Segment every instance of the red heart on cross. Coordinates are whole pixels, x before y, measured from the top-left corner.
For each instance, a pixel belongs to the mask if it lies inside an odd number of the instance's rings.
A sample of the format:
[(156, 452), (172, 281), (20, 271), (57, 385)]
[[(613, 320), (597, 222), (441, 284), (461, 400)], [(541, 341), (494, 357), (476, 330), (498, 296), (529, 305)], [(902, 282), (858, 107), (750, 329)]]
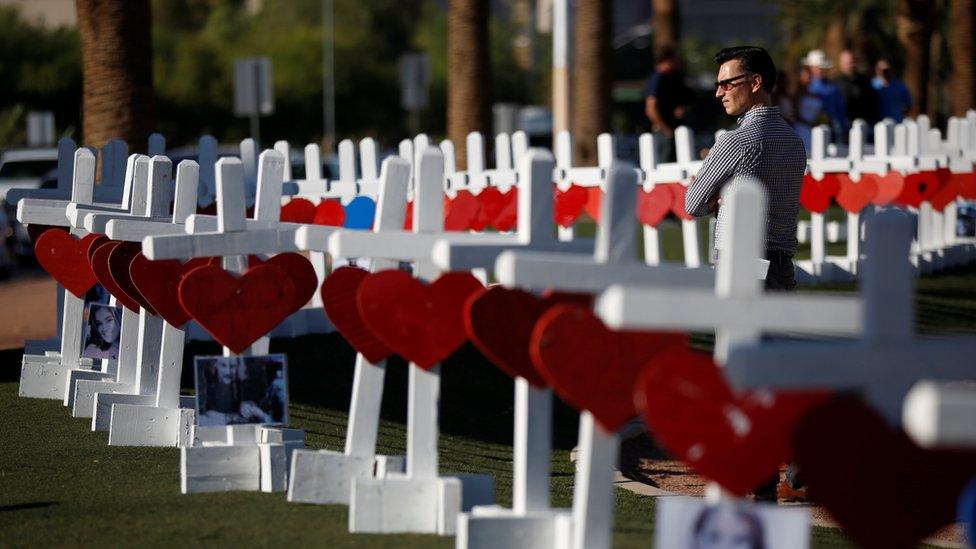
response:
[[(90, 265), (95, 250), (103, 244), (111, 241), (107, 236), (99, 234), (100, 235), (93, 235), (89, 234), (83, 240), (88, 240), (88, 246), (86, 251), (86, 255)], [(89, 239), (88, 238), (94, 236), (94, 237)]]
[(600, 213), (602, 198), (602, 192), (599, 186), (594, 187), (587, 187), (587, 201), (584, 210), (594, 221), (599, 222), (600, 218)]
[(135, 256), (140, 254), (141, 244), (137, 242), (120, 242), (109, 251), (108, 261), (109, 275), (122, 295), (116, 295), (117, 301), (133, 312), (138, 313), (140, 308), (144, 308), (149, 314), (156, 315), (155, 311), (139, 292), (129, 276), (130, 265)]
[(503, 232), (512, 230), (517, 227), (518, 195), (518, 190), (515, 186), (502, 194), (503, 201), (500, 209), (491, 219), (490, 224), (498, 231)]
[(60, 284), (78, 298), (84, 298), (85, 293), (98, 281), (88, 260), (88, 249), (91, 243), (102, 235), (90, 234), (79, 240), (62, 229), (57, 228), (47, 230), (38, 237), (35, 242), (35, 256), (39, 264)]
[(830, 197), (822, 188), (820, 182), (813, 178), (811, 174), (808, 173), (804, 175), (800, 191), (799, 200), (800, 204), (808, 211), (812, 213), (822, 213), (830, 206)]
[(927, 200), (937, 192), (939, 187), (938, 182), (938, 177), (934, 171), (928, 171), (909, 174), (904, 178), (905, 181), (900, 193), (894, 200), (895, 203), (902, 206), (909, 206), (917, 208), (922, 202)]
[(637, 208), (637, 216), (639, 221), (643, 224), (652, 227), (657, 227), (666, 217), (671, 210), (674, 199), (674, 195), (667, 185), (655, 185), (650, 192), (645, 191), (642, 189), (638, 191)]
[(841, 184), (841, 176), (847, 177), (847, 173), (824, 173), (818, 183), (823, 193), (829, 198), (835, 197), (840, 192)]
[(354, 267), (343, 266), (331, 273), (322, 284), (321, 293), (324, 311), (335, 327), (351, 346), (371, 363), (376, 364), (393, 354), (392, 350), (376, 337), (363, 321), (357, 303), (357, 294), (360, 284), (370, 274), (366, 270)]
[(312, 224), (320, 225), (342, 227), (345, 222), (346, 214), (344, 208), (339, 200), (328, 199), (321, 201), (315, 208)]
[(956, 200), (961, 192), (961, 179), (953, 176), (955, 174), (949, 174), (945, 181), (934, 195), (930, 199), (932, 206), (935, 211), (942, 211), (950, 203)]
[(180, 303), (178, 289), (180, 281), (189, 272), (198, 267), (215, 264), (219, 266), (219, 258), (194, 258), (184, 264), (176, 260), (161, 260), (151, 261), (140, 252), (132, 260), (129, 267), (129, 276), (142, 298), (171, 326), (180, 327), (190, 320), (191, 316), (185, 311)]
[(288, 203), (281, 207), (280, 214), (280, 221), (284, 222), (301, 223), (305, 224), (312, 223), (316, 213), (316, 209), (314, 204), (308, 200), (303, 198), (293, 198)]
[(236, 354), (243, 352), (255, 341), (268, 333), (295, 311), (295, 288), (289, 276), (277, 265), (266, 263), (249, 269), (238, 279), (217, 266), (209, 265), (193, 269), (184, 276), (179, 285), (179, 300), (186, 312), (220, 343)]
[(844, 210), (850, 213), (859, 213), (866, 207), (871, 204), (872, 199), (878, 192), (876, 180), (871, 178), (861, 178), (860, 182), (855, 182), (850, 178), (848, 174), (835, 174), (840, 183), (840, 187), (839, 191), (836, 195), (836, 201)]
[(557, 304), (575, 303), (587, 306), (592, 302), (592, 296), (582, 294), (552, 293), (541, 299), (525, 291), (495, 285), (476, 292), (469, 297), (465, 305), (464, 316), (464, 326), (469, 338), (482, 354), (501, 370), (512, 377), (522, 377), (537, 387), (545, 387), (546, 383), (534, 367), (529, 351), (531, 335), (536, 322), (545, 311)]
[(478, 216), (481, 208), (481, 204), (477, 198), (467, 190), (459, 190), (453, 199), (446, 203), (444, 225), (444, 231), (465, 231), (472, 228), (472, 223)]
[[(302, 308), (311, 298), (318, 286), (318, 278), (314, 268), (309, 260), (301, 254), (293, 252), (287, 252), (278, 254), (265, 261), (261, 265), (271, 264), (276, 265), (282, 269), (287, 277), (291, 279), (295, 290), (292, 305), (295, 310)], [(249, 266), (249, 270), (256, 266)]]
[(703, 475), (715, 481), (734, 494), (743, 495), (776, 475), (780, 464), (792, 458), (792, 435), (797, 422), (811, 408), (827, 397), (822, 393), (777, 394), (762, 390), (738, 393), (732, 391), (720, 369), (709, 355), (680, 347), (664, 351), (652, 359), (640, 377), (635, 389), (635, 401), (647, 424), (667, 450)]
[(507, 231), (512, 229), (515, 225), (517, 210), (515, 197), (517, 192), (514, 187), (503, 193), (496, 187), (486, 187), (476, 197), (481, 205), (478, 214), (471, 224), (471, 228), (476, 231), (482, 231), (489, 225), (499, 231)]
[(963, 198), (971, 200), (976, 200), (976, 172), (970, 172), (972, 173), (954, 174), (953, 178), (957, 180), (960, 186), (960, 194)]
[(680, 219), (685, 220), (691, 220), (696, 219), (686, 211), (686, 187), (679, 183), (669, 184), (672, 195), (671, 212)]
[(632, 396), (637, 377), (649, 360), (666, 349), (676, 346), (684, 348), (690, 340), (686, 334), (666, 332), (611, 331), (587, 308), (576, 305), (557, 305), (544, 313), (536, 324), (531, 337), (530, 348), (533, 363), (543, 378), (564, 401), (578, 409), (590, 411), (603, 428), (612, 433), (638, 414)]
[(556, 187), (554, 194), (554, 214), (555, 220), (559, 226), (566, 227), (571, 227), (582, 213), (589, 199), (589, 194), (585, 188), (574, 184), (564, 191)]
[(91, 256), (91, 267), (98, 281), (110, 294), (116, 298), (117, 302), (130, 310), (138, 312), (139, 304), (128, 297), (112, 276), (110, 262), (110, 254), (117, 247), (123, 243), (109, 240), (95, 249)]
[(873, 204), (879, 206), (885, 206), (893, 202), (900, 193), (904, 185), (904, 178), (899, 171), (891, 171), (882, 177), (877, 174), (866, 173), (862, 174), (862, 180), (866, 178), (870, 179), (874, 179), (877, 184), (878, 190), (875, 196), (872, 200)]
[(370, 275), (360, 282), (357, 299), (360, 314), (364, 322), (379, 340), (402, 357), (425, 369), (430, 369), (459, 348), (467, 339), (463, 319), (464, 304), (469, 296), (484, 286), (468, 272), (448, 272), (429, 284), (423, 284), (406, 271), (388, 270)]
[(927, 451), (920, 448), (901, 431), (893, 429), (881, 417), (855, 397), (846, 396), (832, 399), (810, 412), (799, 425), (794, 440), (797, 464), (808, 487), (811, 498), (825, 506), (854, 542), (868, 549), (911, 548), (921, 539), (955, 520), (958, 497), (967, 482), (976, 472), (976, 453)]

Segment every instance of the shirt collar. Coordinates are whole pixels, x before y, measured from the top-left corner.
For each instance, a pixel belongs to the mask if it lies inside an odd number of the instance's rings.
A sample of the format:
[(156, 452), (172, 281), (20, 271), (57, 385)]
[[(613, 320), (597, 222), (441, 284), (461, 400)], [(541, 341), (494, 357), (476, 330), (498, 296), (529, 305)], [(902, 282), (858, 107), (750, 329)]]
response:
[(737, 124), (741, 126), (742, 125), (758, 118), (777, 117), (781, 117), (780, 109), (779, 107), (771, 106), (761, 106), (759, 107), (755, 107), (749, 110), (737, 119)]

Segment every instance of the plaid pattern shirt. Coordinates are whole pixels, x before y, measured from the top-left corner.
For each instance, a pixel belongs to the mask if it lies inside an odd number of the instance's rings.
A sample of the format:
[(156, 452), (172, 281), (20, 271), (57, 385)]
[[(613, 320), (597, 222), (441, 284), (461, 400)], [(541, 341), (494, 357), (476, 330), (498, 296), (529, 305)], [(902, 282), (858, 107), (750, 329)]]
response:
[[(741, 178), (748, 175), (763, 184), (767, 197), (767, 226), (766, 249), (794, 253), (797, 245), (796, 222), (799, 206), (799, 196), (806, 165), (805, 147), (798, 135), (782, 117), (779, 107), (753, 107), (738, 119), (739, 127), (722, 135), (714, 144), (693, 182), (686, 191), (686, 210), (689, 215), (699, 217), (711, 214), (709, 203), (726, 184), (733, 185)], [(719, 207), (715, 233), (715, 248), (721, 250), (728, 211)]]

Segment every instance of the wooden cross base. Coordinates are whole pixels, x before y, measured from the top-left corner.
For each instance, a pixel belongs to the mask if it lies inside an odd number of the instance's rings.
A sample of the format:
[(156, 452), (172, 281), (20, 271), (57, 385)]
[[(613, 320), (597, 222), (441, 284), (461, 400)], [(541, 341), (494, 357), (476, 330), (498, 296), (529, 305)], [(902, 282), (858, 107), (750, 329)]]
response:
[(181, 493), (192, 493), (240, 491), (284, 492), (288, 484), (288, 464), (296, 450), (304, 448), (304, 430), (257, 425), (203, 426), (193, 425), (191, 439), (193, 445), (181, 448)]
[(568, 509), (551, 509), (518, 513), (511, 509), (494, 506), (476, 507), (469, 513), (459, 515), (457, 523), (457, 540), (456, 547), (472, 549), (503, 547), (514, 549), (532, 549), (540, 547), (570, 547), (569, 540), (572, 533), (572, 511)]
[(405, 456), (348, 455), (342, 452), (323, 450), (299, 450), (294, 453), (291, 463), (291, 473), (287, 498), (289, 502), (350, 505), (351, 489), (355, 479), (383, 478), (392, 473), (403, 473), (405, 469)]
[(493, 477), (489, 475), (458, 475), (447, 477), (412, 477), (400, 474), (395, 474), (382, 478), (358, 478), (353, 481), (349, 514), (349, 529), (351, 533), (425, 533), (441, 535), (455, 535), (459, 514), (479, 505), (485, 505), (493, 503)]
[[(21, 371), (21, 379), (18, 393), (20, 397), (60, 400), (65, 400), (66, 387), (72, 368), (62, 364), (59, 353), (49, 351), (42, 355), (24, 355)], [(81, 368), (93, 368), (91, 359), (83, 358), (78, 362)], [(98, 373), (93, 370), (88, 371)]]
[(185, 447), (190, 445), (192, 428), (196, 418), (195, 410), (184, 408), (169, 408), (157, 407), (153, 402), (145, 405), (115, 403), (111, 408), (108, 445), (115, 446)]

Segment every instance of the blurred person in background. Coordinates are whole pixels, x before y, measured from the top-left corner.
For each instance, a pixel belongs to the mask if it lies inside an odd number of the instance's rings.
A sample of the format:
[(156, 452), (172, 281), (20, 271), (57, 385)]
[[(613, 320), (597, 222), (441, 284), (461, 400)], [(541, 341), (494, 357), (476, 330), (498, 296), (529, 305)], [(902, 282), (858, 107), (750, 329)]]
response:
[(811, 78), (808, 88), (810, 92), (821, 98), (822, 108), (829, 119), (829, 124), (835, 140), (846, 135), (847, 115), (844, 98), (839, 88), (829, 80), (829, 72), (834, 66), (822, 50), (816, 49), (810, 51), (804, 59), (802, 64), (809, 69)]
[(879, 103), (880, 118), (890, 118), (896, 123), (902, 122), (907, 112), (911, 108), (913, 101), (910, 91), (902, 80), (894, 76), (891, 66), (888, 60), (882, 58), (878, 60), (875, 66), (875, 75), (871, 82), (872, 86), (876, 92)]
[(675, 160), (674, 131), (682, 122), (685, 117), (687, 109), (693, 98), (693, 93), (685, 83), (678, 52), (673, 47), (665, 47), (657, 55), (655, 69), (648, 80), (645, 104), (645, 112), (651, 124), (657, 144), (658, 162), (671, 162)]
[[(843, 96), (847, 114), (846, 129), (850, 128), (854, 120), (860, 119), (871, 125), (880, 120), (878, 96), (869, 77), (857, 70), (857, 60), (854, 53), (850, 50), (845, 49), (840, 54), (838, 60), (839, 73), (834, 81)], [(842, 141), (846, 142), (846, 131), (844, 136), (840, 136)]]
[(799, 80), (794, 98), (794, 103), (796, 110), (796, 115), (793, 126), (803, 142), (808, 157), (810, 156), (812, 139), (812, 128), (824, 123), (829, 123), (829, 119), (823, 109), (823, 102), (819, 96), (811, 92), (809, 88), (813, 76), (809, 67), (803, 66), (799, 74)]

